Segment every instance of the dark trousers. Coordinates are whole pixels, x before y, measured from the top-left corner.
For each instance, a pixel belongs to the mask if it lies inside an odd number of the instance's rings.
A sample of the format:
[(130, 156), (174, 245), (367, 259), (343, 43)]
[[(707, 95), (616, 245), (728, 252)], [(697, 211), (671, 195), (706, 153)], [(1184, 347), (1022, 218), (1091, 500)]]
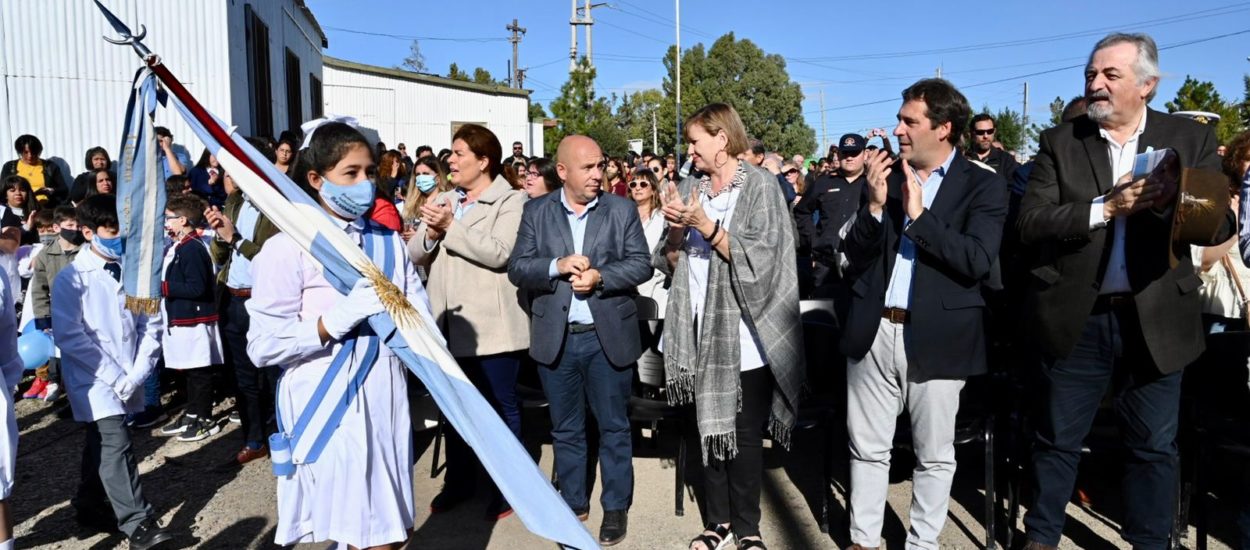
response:
[(187, 392), (187, 400), (186, 413), (201, 419), (208, 419), (212, 417), (213, 380), (214, 366), (203, 367), (183, 370)]
[(275, 366), (259, 368), (254, 365), (246, 352), (247, 336), (250, 319), (245, 307), (246, 299), (230, 295), (220, 322), (224, 350), (234, 366), (237, 389), (237, 400), (241, 423), (241, 432), (247, 445), (258, 446), (268, 440), (267, 421), (273, 410), (273, 400), (280, 373), (280, 368)]
[(120, 530), (129, 536), (142, 521), (154, 515), (152, 508), (143, 496), (138, 474), (133, 456), (129, 431), (124, 424), (124, 414), (100, 419), (87, 425), (81, 469), (81, 479), (74, 505), (87, 513), (98, 510), (105, 500), (110, 504)]
[(759, 536), (761, 482), (762, 478), (762, 445), (763, 433), (769, 414), (772, 396), (773, 378), (768, 366), (744, 372), (740, 375), (741, 395), (741, 408), (736, 417), (737, 456), (726, 461), (712, 459), (703, 468), (706, 508), (706, 523), (730, 524), (736, 537)]
[(628, 407), (633, 376), (633, 366), (618, 367), (611, 365), (604, 353), (595, 331), (566, 335), (563, 350), (554, 365), (539, 365), (538, 373), (548, 399), (553, 428), (553, 446), (558, 483), (562, 497), (573, 510), (588, 510), (590, 489), (586, 486), (587, 474), (586, 412), (587, 404), (594, 415), (600, 430), (599, 453), (602, 485), (601, 504), (605, 511), (628, 510), (632, 501), (633, 483), (632, 446)]
[(1041, 377), (1045, 384), (1042, 411), (1038, 418), (1033, 459), (1035, 501), (1024, 518), (1028, 539), (1049, 545), (1059, 544), (1065, 518), (1065, 507), (1073, 492), (1082, 445), (1109, 384), (1113, 386), (1113, 402), (1123, 444), (1125, 464), (1122, 481), (1124, 516), (1122, 537), (1136, 548), (1165, 548), (1171, 528), (1177, 470), (1177, 436), (1182, 371), (1161, 375), (1150, 358), (1135, 310), (1130, 305), (1113, 311), (1095, 309), (1086, 322), (1080, 340), (1068, 358), (1041, 360)]
[[(458, 362), (468, 378), (492, 406), (519, 441), (521, 435), (521, 415), (516, 392), (516, 385), (521, 362), (521, 353), (506, 353), (497, 355), (463, 358), (459, 358)], [(446, 491), (469, 493), (474, 490), (477, 472), (481, 465), (474, 453), (449, 423), (444, 425), (447, 441)], [(497, 490), (492, 483), (492, 490)]]

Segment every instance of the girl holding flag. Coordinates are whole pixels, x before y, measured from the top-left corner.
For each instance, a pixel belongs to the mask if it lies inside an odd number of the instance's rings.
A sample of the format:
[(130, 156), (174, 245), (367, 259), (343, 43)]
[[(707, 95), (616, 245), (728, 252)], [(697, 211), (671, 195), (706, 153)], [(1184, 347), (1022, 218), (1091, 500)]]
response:
[(364, 216), (374, 202), (376, 170), (369, 144), (357, 130), (345, 123), (324, 120), (310, 132), (299, 154), (293, 176), (342, 229), (374, 260), (373, 276), (361, 277), (344, 297), (327, 280), (319, 263), (284, 232), (271, 238), (253, 261), (254, 287), (247, 308), (251, 316), (247, 351), (257, 366), (277, 365), (283, 368), (275, 398), (279, 433), (269, 440), (277, 483), (279, 520), (274, 543), (284, 545), (332, 540), (357, 549), (395, 549), (406, 541), (414, 521), (411, 468), (413, 460), (404, 366), (381, 340), (390, 335), (374, 335), (366, 320), (402, 293), (418, 310), (423, 322), (433, 323), (426, 293), (398, 235)]

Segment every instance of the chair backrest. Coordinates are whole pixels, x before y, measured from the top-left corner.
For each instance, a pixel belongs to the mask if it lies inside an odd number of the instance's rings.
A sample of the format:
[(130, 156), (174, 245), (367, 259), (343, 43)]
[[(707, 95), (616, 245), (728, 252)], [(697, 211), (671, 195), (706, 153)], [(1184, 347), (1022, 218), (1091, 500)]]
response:
[(642, 321), (651, 321), (660, 320), (659, 309), (658, 303), (652, 298), (645, 296), (637, 296), (635, 299), (637, 310), (637, 318)]
[(834, 301), (829, 299), (821, 299), (817, 300), (800, 300), (800, 312), (803, 324), (822, 324), (837, 328), (839, 324), (834, 306)]

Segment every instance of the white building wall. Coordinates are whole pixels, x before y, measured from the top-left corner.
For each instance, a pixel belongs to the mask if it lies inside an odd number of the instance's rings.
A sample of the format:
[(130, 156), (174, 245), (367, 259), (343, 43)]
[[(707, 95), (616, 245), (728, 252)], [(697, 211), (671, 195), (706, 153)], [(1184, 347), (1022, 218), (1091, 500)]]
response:
[[(115, 160), (118, 155), (127, 100), (135, 73), (143, 64), (130, 47), (109, 44), (101, 38), (117, 36), (91, 0), (0, 0), (0, 163), (17, 157), (11, 146), (19, 134), (34, 134), (44, 144), (44, 158), (64, 162), (65, 175), (71, 178), (84, 170), (84, 152), (92, 146), (104, 146)], [(109, 9), (137, 33), (141, 24), (148, 29), (143, 42), (163, 59), (166, 66), (210, 112), (250, 134), (251, 128), (243, 6), (249, 2), (269, 27), (271, 80), (275, 134), (287, 128), (285, 50), (288, 46), (301, 59), (301, 121), (312, 117), (308, 74), (321, 76), (321, 37), (294, 0), (178, 0), (102, 0)], [(175, 111), (163, 109), (157, 111), (156, 124), (169, 127), (177, 141), (188, 149), (194, 163), (203, 147)]]
[(322, 56), (320, 36), (292, 0), (251, 0), (244, 2), (232, 2), (229, 9), (230, 63), (233, 79), (233, 100), (234, 124), (249, 135), (256, 133), (251, 123), (250, 94), (247, 67), (245, 5), (249, 5), (269, 29), (269, 50), (272, 128), (275, 139), (282, 131), (289, 129), (286, 70), (286, 50), (290, 49), (299, 59), (300, 81), (299, 122), (311, 119), (312, 107), (309, 75), (315, 75), (319, 80), (322, 76)]
[[(0, 4), (0, 160), (16, 159), (12, 145), (18, 135), (29, 133), (39, 137), (44, 146), (44, 159), (64, 159), (69, 179), (83, 171), (85, 150), (96, 145), (105, 147), (115, 160), (118, 153), (126, 104), (134, 74), (143, 64), (130, 47), (107, 44), (101, 36), (117, 37), (114, 31), (91, 1), (5, 0)], [(225, 2), (171, 2), (167, 0), (104, 0), (109, 9), (137, 32), (139, 23), (147, 27), (146, 45), (160, 56), (178, 79), (209, 109), (225, 120), (232, 118), (224, 29), (227, 11)], [(176, 141), (198, 152), (191, 133), (175, 113), (158, 109), (156, 124), (170, 127)]]
[[(441, 83), (432, 78), (408, 79), (395, 75), (392, 70), (347, 64), (327, 58), (324, 65), (325, 113), (356, 117), (373, 139), (379, 139), (391, 149), (403, 141), (411, 152), (419, 145), (429, 145), (435, 149), (449, 148), (454, 127), (461, 123), (480, 123), (494, 132), (502, 144), (505, 156), (509, 154), (512, 141), (521, 141), (530, 153), (531, 125), (528, 119), (528, 98), (514, 93), (466, 89), (454, 83)], [(536, 145), (541, 155), (541, 138)]]

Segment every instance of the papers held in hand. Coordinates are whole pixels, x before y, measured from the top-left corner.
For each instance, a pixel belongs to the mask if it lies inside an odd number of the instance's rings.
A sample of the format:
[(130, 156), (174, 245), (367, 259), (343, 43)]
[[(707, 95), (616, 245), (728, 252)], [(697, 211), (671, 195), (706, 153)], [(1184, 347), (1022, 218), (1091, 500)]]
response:
[(1169, 258), (1171, 267), (1177, 267), (1189, 245), (1211, 246), (1225, 224), (1226, 215), (1229, 210), (1230, 192), (1230, 183), (1228, 178), (1220, 172), (1180, 166), (1180, 160), (1175, 151), (1170, 149), (1150, 150), (1135, 157), (1133, 173), (1133, 181), (1145, 177), (1164, 186), (1163, 196), (1174, 196), (1173, 200), (1157, 206), (1171, 214), (1172, 220), (1169, 247)]
[[(1153, 183), (1161, 183), (1163, 187), (1161, 197), (1175, 197), (1181, 171), (1179, 158), (1174, 150), (1170, 148), (1155, 150), (1149, 147), (1146, 152), (1136, 155), (1134, 159), (1132, 181), (1147, 178)], [(1158, 204), (1154, 207), (1161, 209), (1171, 205), (1170, 204)]]

